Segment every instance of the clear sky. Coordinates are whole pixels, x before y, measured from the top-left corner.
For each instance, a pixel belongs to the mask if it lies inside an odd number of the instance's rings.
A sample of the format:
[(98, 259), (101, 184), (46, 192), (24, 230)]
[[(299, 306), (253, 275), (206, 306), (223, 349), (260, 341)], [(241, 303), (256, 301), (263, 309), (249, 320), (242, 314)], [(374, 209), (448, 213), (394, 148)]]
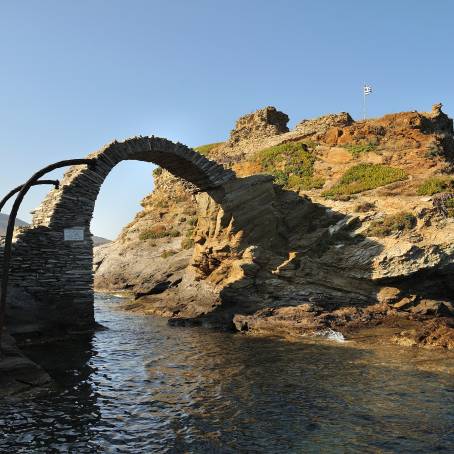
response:
[[(374, 92), (369, 98), (370, 116), (405, 110), (430, 110), (432, 103), (442, 101), (449, 115), (454, 116), (453, 1), (383, 0), (377, 1), (297, 0), (0, 0), (0, 195), (25, 181), (38, 169), (57, 160), (82, 157), (113, 139), (155, 134), (193, 146), (225, 139), (238, 116), (271, 104), (289, 114), (292, 126), (299, 120), (337, 111), (348, 111), (355, 119), (361, 116), (361, 91), (364, 80), (372, 84)], [(138, 202), (152, 189), (151, 164), (128, 162), (117, 166), (107, 180), (98, 199), (92, 229), (95, 234), (113, 238), (140, 208)], [(40, 203), (46, 190), (34, 187), (24, 203), (19, 217), (29, 222), (29, 211)]]

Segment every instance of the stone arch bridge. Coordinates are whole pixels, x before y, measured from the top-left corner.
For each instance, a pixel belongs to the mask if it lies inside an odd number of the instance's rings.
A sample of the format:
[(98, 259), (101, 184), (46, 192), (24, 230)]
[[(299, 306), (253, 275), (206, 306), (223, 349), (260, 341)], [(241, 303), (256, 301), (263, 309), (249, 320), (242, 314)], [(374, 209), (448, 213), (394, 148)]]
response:
[(93, 244), (90, 225), (97, 197), (101, 186), (113, 167), (125, 160), (134, 160), (154, 163), (192, 184), (195, 192), (202, 192), (221, 187), (224, 183), (235, 178), (235, 174), (184, 145), (155, 137), (137, 137), (121, 142), (114, 142), (87, 156), (96, 160), (96, 166), (91, 169), (86, 165), (71, 167), (65, 174), (58, 189), (52, 189), (41, 205), (34, 211), (31, 227), (17, 231), (14, 239), (12, 264), (10, 274), (10, 288), (8, 306), (8, 318), (13, 326), (15, 320), (20, 320), (21, 329), (33, 331), (47, 327), (76, 328), (89, 326), (94, 324), (93, 301)]

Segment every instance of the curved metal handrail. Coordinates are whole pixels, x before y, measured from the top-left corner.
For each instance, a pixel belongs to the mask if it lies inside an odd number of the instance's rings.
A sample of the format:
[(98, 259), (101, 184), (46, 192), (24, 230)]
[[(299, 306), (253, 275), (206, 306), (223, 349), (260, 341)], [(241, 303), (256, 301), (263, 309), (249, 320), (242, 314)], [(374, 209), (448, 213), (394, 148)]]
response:
[[(8, 193), (6, 195), (0, 202), (0, 214), (3, 209), (5, 205), (11, 197), (22, 189), (23, 185), (20, 185), (12, 190)], [(59, 180), (39, 180), (35, 182), (34, 181), (33, 186), (42, 185), (54, 185), (57, 190), (59, 186)]]

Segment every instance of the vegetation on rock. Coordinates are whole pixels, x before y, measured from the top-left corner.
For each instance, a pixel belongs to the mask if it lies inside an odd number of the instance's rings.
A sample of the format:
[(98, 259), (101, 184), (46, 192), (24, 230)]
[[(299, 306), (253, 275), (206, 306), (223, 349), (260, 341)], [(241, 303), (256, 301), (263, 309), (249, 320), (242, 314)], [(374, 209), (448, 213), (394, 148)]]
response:
[(147, 230), (140, 233), (139, 238), (140, 240), (157, 239), (168, 237), (179, 237), (180, 235), (179, 231), (173, 230), (163, 230), (149, 229), (151, 230)]
[(194, 240), (191, 238), (185, 237), (187, 238), (183, 238), (181, 242), (181, 248), (184, 249), (189, 249), (193, 247), (194, 245)]
[(358, 212), (364, 212), (362, 213), (368, 212), (376, 208), (376, 207), (375, 203), (369, 202), (361, 202), (363, 203), (359, 203), (355, 208), (355, 211)]
[(385, 237), (395, 233), (400, 232), (408, 231), (414, 228), (416, 225), (417, 220), (416, 220), (415, 216), (408, 212), (406, 213), (400, 213), (386, 216), (380, 220), (373, 221), (365, 233), (369, 236), (376, 237)]
[(344, 148), (348, 150), (352, 155), (354, 158), (358, 158), (361, 155), (365, 153), (376, 151), (376, 145), (372, 143), (366, 143), (364, 144), (352, 144), (344, 145)]
[(322, 177), (307, 177), (296, 175), (289, 175), (287, 184), (286, 186), (290, 189), (297, 190), (301, 190), (320, 189), (324, 187), (325, 181)]
[(209, 155), (213, 149), (223, 144), (223, 142), (219, 142), (215, 143), (212, 143), (203, 145), (196, 147), (194, 147), (194, 150), (205, 156), (209, 156)]
[(443, 148), (442, 148), (435, 145), (430, 148), (430, 149), (426, 151), (425, 156), (425, 157), (430, 159), (435, 158), (436, 158), (443, 155)]
[(167, 251), (163, 251), (160, 256), (161, 258), (165, 259), (172, 256), (176, 254), (178, 252), (171, 250), (165, 250)]
[(191, 216), (187, 221), (188, 225), (193, 226), (195, 226), (197, 223), (197, 217), (195, 216)]
[(377, 188), (394, 182), (403, 180), (407, 178), (407, 174), (405, 170), (380, 164), (362, 163), (349, 168), (340, 179), (338, 183), (331, 188), (323, 192), (322, 195), (327, 198), (337, 199), (354, 194)]
[(454, 199), (448, 199), (445, 203), (445, 208), (446, 206), (447, 213), (449, 217), (454, 217)]
[(442, 192), (448, 191), (454, 189), (454, 181), (452, 178), (440, 176), (435, 176), (427, 178), (417, 189), (417, 194), (423, 196), (430, 196)]
[(169, 204), (167, 200), (158, 200), (155, 202), (155, 206), (158, 208), (168, 208), (169, 206)]
[(154, 177), (157, 177), (161, 175), (163, 171), (163, 168), (159, 167), (156, 167), (153, 171), (153, 173), (152, 171)]
[(260, 166), (262, 170), (274, 176), (276, 184), (295, 190), (306, 190), (323, 187), (324, 181), (322, 178), (314, 176), (314, 164), (316, 159), (313, 153), (309, 149), (308, 144), (301, 142), (283, 144), (263, 149), (256, 153), (255, 160)]

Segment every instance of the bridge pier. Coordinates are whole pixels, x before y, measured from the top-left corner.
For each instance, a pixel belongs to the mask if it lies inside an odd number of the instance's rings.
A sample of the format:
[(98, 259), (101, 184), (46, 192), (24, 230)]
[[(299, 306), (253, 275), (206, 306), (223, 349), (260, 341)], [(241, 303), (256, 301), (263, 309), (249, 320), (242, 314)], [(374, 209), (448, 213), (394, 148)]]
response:
[(37, 331), (55, 328), (85, 329), (94, 325), (93, 297), (93, 277), (92, 268), (93, 244), (88, 227), (84, 228), (84, 241), (64, 241), (64, 230), (54, 230), (39, 227), (22, 231), (14, 244), (10, 275), (9, 289), (10, 296), (7, 302), (7, 325), (14, 331)]

